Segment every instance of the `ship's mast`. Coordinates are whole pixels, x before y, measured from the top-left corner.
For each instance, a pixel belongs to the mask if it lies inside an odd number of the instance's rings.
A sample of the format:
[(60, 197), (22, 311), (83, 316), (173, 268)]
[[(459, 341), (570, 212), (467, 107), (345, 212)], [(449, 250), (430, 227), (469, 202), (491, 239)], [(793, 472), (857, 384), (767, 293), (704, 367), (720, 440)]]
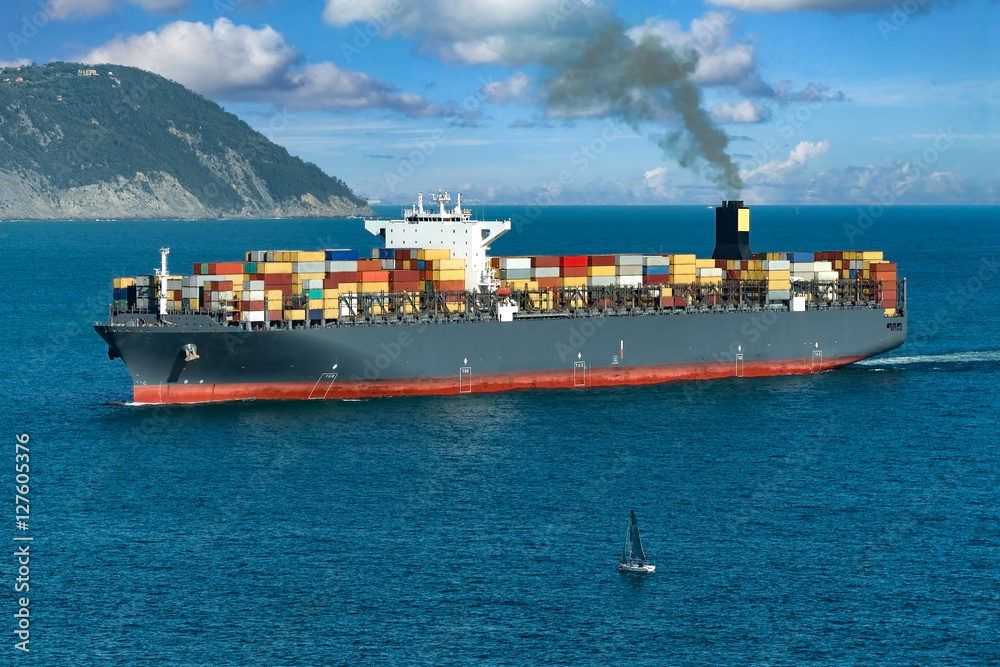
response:
[(167, 314), (167, 293), (166, 295), (168, 270), (167, 257), (170, 251), (168, 247), (160, 247), (161, 263), (161, 268), (155, 271), (160, 278), (159, 283), (159, 315), (162, 317)]

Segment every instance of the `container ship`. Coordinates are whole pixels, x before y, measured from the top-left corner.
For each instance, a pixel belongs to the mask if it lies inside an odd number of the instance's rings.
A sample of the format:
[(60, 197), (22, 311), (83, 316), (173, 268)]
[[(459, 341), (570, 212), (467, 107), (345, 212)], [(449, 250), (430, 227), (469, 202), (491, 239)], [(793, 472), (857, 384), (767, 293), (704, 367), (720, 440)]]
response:
[(905, 281), (879, 251), (752, 253), (749, 244), (750, 210), (740, 201), (724, 201), (715, 211), (716, 245), (711, 259), (688, 254), (554, 255), (489, 257), (489, 246), (511, 228), (511, 220), (473, 221), (471, 211), (440, 190), (426, 207), (423, 196), (398, 219), (364, 220), (366, 229), (384, 240), (369, 259), (350, 249), (248, 251), (241, 261), (196, 263), (190, 275), (172, 275), (168, 269), (169, 248), (160, 248), (161, 267), (149, 275), (115, 278), (108, 321), (95, 323), (95, 331), (107, 342), (109, 359), (122, 359), (132, 377), (134, 403), (191, 403), (253, 399), (339, 399), (416, 395), (443, 395), (541, 388), (577, 389), (690, 380), (819, 373), (885, 352), (904, 344), (907, 332)]

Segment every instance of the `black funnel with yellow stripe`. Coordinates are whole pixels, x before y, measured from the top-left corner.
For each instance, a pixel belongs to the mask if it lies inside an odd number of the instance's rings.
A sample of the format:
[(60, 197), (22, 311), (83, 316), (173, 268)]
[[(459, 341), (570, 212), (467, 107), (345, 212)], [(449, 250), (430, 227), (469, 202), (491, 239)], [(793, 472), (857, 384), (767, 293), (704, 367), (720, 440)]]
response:
[(742, 200), (722, 201), (722, 206), (716, 208), (716, 244), (712, 255), (712, 259), (735, 260), (748, 260), (753, 258), (749, 245), (750, 213), (748, 208), (744, 206)]

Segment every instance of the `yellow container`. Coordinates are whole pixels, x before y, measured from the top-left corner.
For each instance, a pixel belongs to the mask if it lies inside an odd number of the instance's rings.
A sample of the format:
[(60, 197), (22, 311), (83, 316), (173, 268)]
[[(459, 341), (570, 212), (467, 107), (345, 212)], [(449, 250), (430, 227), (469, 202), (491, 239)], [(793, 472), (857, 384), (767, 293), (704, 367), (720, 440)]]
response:
[(616, 266), (588, 266), (588, 277), (614, 277), (616, 274)]
[(418, 260), (447, 260), (451, 258), (451, 251), (448, 249), (418, 249), (418, 253), (417, 256)]
[(295, 254), (295, 258), (290, 261), (295, 262), (306, 262), (325, 261), (325, 253), (322, 251), (297, 251)]
[(292, 309), (290, 310), (283, 310), (283, 319), (287, 320), (298, 321), (305, 321), (305, 309)]
[(695, 254), (673, 254), (669, 255), (671, 268), (677, 266), (688, 265), (695, 266), (697, 259)]
[(310, 273), (301, 273), (293, 274), (293, 284), (297, 278), (300, 280), (321, 280), (325, 278), (326, 274), (322, 272), (312, 272)]
[(559, 285), (562, 287), (587, 287), (587, 277), (559, 277)]
[(708, 268), (716, 268), (715, 260), (711, 259), (696, 259), (695, 264), (695, 269)]
[(277, 309), (273, 307), (274, 304), (279, 303), (283, 300), (283, 295), (282, 290), (278, 289), (279, 290), (267, 290), (265, 293), (265, 297), (269, 302), (272, 307), (272, 311)]
[(359, 291), (358, 287), (359, 283), (339, 283), (338, 288), (337, 288), (341, 294), (353, 293), (357, 293)]
[(436, 268), (433, 272), (433, 281), (464, 281), (466, 277), (466, 274), (464, 270), (438, 270)]
[(389, 292), (389, 282), (374, 282), (372, 283), (359, 283), (357, 291), (363, 293), (370, 293)]
[(465, 259), (439, 259), (435, 261), (434, 266), (435, 270), (458, 270), (465, 271)]
[(766, 272), (767, 278), (769, 282), (774, 281), (783, 281), (788, 282), (790, 279), (790, 270), (770, 270)]
[(258, 269), (260, 273), (268, 275), (279, 274), (283, 273), (288, 274), (292, 273), (292, 262), (277, 262), (266, 262), (258, 263)]
[(341, 291), (339, 288), (325, 288), (323, 292), (324, 299), (332, 299), (336, 300), (338, 298)]

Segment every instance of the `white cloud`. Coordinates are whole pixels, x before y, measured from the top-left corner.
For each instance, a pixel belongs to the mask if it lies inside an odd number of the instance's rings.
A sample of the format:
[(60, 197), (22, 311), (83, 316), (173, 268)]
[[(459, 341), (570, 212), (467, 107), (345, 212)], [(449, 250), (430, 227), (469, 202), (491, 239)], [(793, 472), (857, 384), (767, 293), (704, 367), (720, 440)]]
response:
[(401, 91), (391, 84), (361, 73), (342, 69), (331, 63), (302, 64), (299, 52), (287, 43), (282, 35), (267, 25), (257, 29), (234, 24), (226, 18), (220, 18), (212, 25), (182, 21), (170, 23), (155, 31), (118, 38), (94, 49), (80, 58), (82, 62), (130, 65), (154, 72), (180, 83), (210, 98), (220, 100), (266, 100), (293, 109), (351, 110), (369, 108), (387, 108), (413, 117), (446, 116), (467, 122), (476, 120), (472, 115), (430, 102), (418, 95)]
[(643, 178), (646, 187), (657, 193), (665, 196), (673, 193), (670, 187), (669, 171), (667, 167), (663, 166), (659, 166), (644, 173)]
[(21, 67), (30, 65), (31, 61), (27, 59), (22, 58), (12, 61), (6, 61), (0, 60), (0, 68), (13, 67)]
[(90, 51), (81, 60), (90, 63), (111, 63), (135, 66), (179, 82), (206, 96), (229, 96), (250, 90), (272, 87), (284, 77), (290, 67), (300, 59), (299, 53), (286, 43), (282, 35), (267, 25), (258, 29), (235, 25), (227, 18), (219, 18), (211, 25), (181, 21), (166, 24), (157, 31), (117, 38)]
[(523, 103), (527, 101), (532, 78), (522, 72), (518, 72), (503, 81), (491, 81), (484, 84), (480, 89), (481, 94), (491, 101), (498, 104), (505, 104), (510, 102)]
[(829, 141), (824, 140), (816, 143), (805, 141), (801, 142), (791, 150), (787, 160), (773, 160), (748, 171), (741, 172), (742, 179), (748, 183), (752, 182), (774, 184), (780, 184), (795, 176), (804, 166), (809, 159), (828, 153), (831, 147)]
[(713, 119), (719, 123), (758, 123), (768, 119), (771, 111), (766, 107), (751, 100), (745, 99), (734, 104), (726, 101), (716, 104), (711, 111)]

